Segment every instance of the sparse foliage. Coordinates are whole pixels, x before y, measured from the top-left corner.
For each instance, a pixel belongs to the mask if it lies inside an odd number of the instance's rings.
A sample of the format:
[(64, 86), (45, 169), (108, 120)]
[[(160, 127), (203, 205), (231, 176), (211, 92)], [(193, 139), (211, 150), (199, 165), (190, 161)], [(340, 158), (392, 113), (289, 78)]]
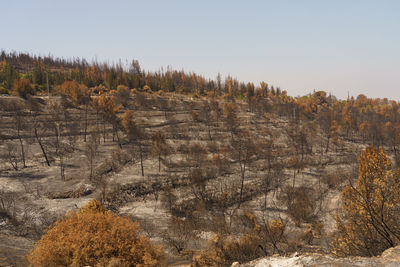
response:
[(349, 255), (372, 256), (378, 255), (388, 248), (396, 246), (400, 243), (400, 174), (398, 170), (393, 170), (389, 159), (382, 149), (378, 150), (373, 147), (369, 147), (359, 157), (358, 179), (355, 186), (351, 182), (342, 192), (342, 206), (336, 217), (338, 232), (334, 241), (335, 253), (339, 255)]

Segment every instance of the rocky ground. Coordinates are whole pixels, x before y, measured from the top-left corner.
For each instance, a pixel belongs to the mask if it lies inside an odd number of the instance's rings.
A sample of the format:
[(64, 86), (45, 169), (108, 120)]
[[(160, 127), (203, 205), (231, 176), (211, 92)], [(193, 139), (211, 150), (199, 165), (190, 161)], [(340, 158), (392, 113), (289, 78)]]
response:
[(400, 266), (400, 246), (388, 249), (381, 256), (368, 258), (362, 257), (354, 257), (338, 258), (327, 255), (315, 254), (311, 254), (297, 255), (297, 253), (289, 257), (269, 257), (257, 260), (244, 264), (233, 263), (232, 266), (240, 267), (285, 267), (289, 266), (294, 267), (356, 267), (395, 267)]

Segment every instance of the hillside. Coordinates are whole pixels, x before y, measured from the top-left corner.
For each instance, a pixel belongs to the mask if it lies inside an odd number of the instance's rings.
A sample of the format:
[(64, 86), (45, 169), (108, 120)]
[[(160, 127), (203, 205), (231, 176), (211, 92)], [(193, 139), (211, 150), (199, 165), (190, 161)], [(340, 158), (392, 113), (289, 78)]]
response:
[[(0, 265), (12, 264), (22, 267), (23, 257), (40, 237), (45, 229), (70, 211), (78, 209), (94, 198), (99, 199), (108, 210), (140, 222), (144, 233), (153, 241), (163, 245), (171, 265), (188, 264), (214, 246), (229, 244), (237, 248), (227, 252), (226, 261), (243, 263), (263, 256), (313, 253), (328, 254), (332, 252), (332, 239), (336, 230), (335, 215), (341, 204), (341, 191), (349, 183), (355, 183), (358, 175), (358, 155), (370, 144), (383, 148), (397, 167), (400, 124), (399, 103), (385, 99), (370, 99), (362, 95), (342, 101), (321, 91), (302, 97), (294, 98), (265, 84), (256, 87), (250, 84), (235, 89), (235, 81), (227, 79), (221, 87), (227, 90), (217, 94), (218, 82), (210, 81), (193, 85), (193, 80), (186, 85), (190, 89), (163, 90), (145, 83), (150, 76), (157, 81), (168, 81), (164, 74), (141, 75), (140, 86), (134, 89), (128, 84), (108, 83), (93, 85), (78, 82), (78, 80), (53, 82), (50, 96), (0, 96)], [(31, 78), (32, 70), (26, 68), (16, 76), (17, 81), (27, 80), (36, 95), (47, 84)], [(10, 86), (6, 93), (18, 94), (18, 88)], [(58, 66), (50, 76), (55, 79), (60, 74)], [(53, 66), (44, 60), (40, 64), (44, 69)], [(137, 75), (121, 70), (122, 76)]]
[[(196, 225), (182, 225), (182, 233), (169, 230), (182, 236), (167, 238), (175, 249), (200, 249), (205, 240), (189, 232), (202, 229), (203, 234), (219, 231), (232, 231), (228, 225), (215, 225), (222, 215), (230, 220), (237, 220), (245, 212), (252, 212), (267, 218), (287, 217), (284, 204), (279, 199), (285, 184), (305, 189), (318, 205), (313, 205), (311, 212), (327, 223), (332, 227), (332, 218), (325, 206), (336, 207), (329, 203), (339, 192), (335, 189), (329, 189), (323, 174), (333, 169), (345, 173), (351, 170), (356, 156), (352, 153), (362, 146), (347, 141), (340, 150), (324, 153), (307, 151), (303, 157), (307, 165), (299, 169), (288, 164), (297, 158), (296, 152), (287, 145), (290, 141), (286, 131), (290, 123), (283, 119), (271, 118), (267, 121), (249, 112), (246, 103), (238, 103), (237, 116), (241, 123), (240, 128), (245, 129), (264, 146), (270, 147), (269, 153), (278, 155), (267, 163), (263, 155), (256, 155), (245, 174), (245, 182), (242, 197), (245, 203), (237, 209), (240, 184), (240, 165), (227, 148), (230, 144), (230, 133), (223, 122), (201, 120), (195, 114), (201, 111), (205, 100), (182, 96), (157, 96), (147, 95), (142, 104), (138, 105), (134, 96), (128, 103), (127, 109), (133, 109), (138, 127), (145, 131), (147, 138), (143, 140), (144, 154), (144, 176), (142, 176), (137, 148), (128, 143), (123, 137), (121, 150), (112, 134), (112, 127), (106, 122), (105, 135), (101, 130), (96, 137), (98, 146), (94, 160), (94, 178), (90, 179), (88, 159), (85, 155), (88, 144), (97, 123), (104, 124), (94, 111), (88, 112), (88, 136), (85, 144), (82, 131), (72, 131), (82, 128), (75, 126), (84, 124), (84, 110), (68, 107), (63, 114), (53, 114), (48, 110), (47, 99), (31, 99), (45, 104), (38, 104), (41, 110), (33, 115), (29, 109), (22, 110), (20, 119), (24, 124), (20, 133), (25, 143), (26, 168), (13, 169), (9, 157), (3, 155), (1, 178), (3, 197), (7, 195), (8, 209), (13, 207), (14, 217), (23, 219), (23, 224), (11, 228), (19, 234), (34, 236), (44, 223), (82, 205), (94, 197), (102, 199), (106, 206), (119, 213), (139, 220), (152, 237), (162, 237), (164, 231), (177, 225), (172, 221), (190, 217)], [(3, 151), (12, 151), (15, 164), (19, 163), (18, 146), (15, 130), (15, 122), (10, 109), (3, 109), (2, 116)], [(65, 156), (65, 178), (61, 180), (59, 156), (56, 151), (54, 128), (44, 126), (44, 122), (55, 124), (68, 123), (60, 137), (74, 144), (74, 149)], [(158, 158), (153, 151), (151, 137), (158, 132), (165, 134), (165, 144), (170, 147), (161, 156), (160, 171), (158, 171)], [(36, 127), (40, 127), (42, 142), (47, 151), (51, 166), (47, 165), (34, 134)], [(2, 98), (3, 103), (22, 105), (25, 101), (15, 98)], [(171, 101), (167, 112), (158, 105), (164, 101)], [(304, 227), (293, 227), (293, 231), (302, 233)], [(196, 177), (192, 169), (201, 171), (201, 178)], [(273, 170), (268, 176), (268, 167)], [(194, 240), (186, 241), (189, 236)], [(321, 249), (327, 249), (323, 243)]]

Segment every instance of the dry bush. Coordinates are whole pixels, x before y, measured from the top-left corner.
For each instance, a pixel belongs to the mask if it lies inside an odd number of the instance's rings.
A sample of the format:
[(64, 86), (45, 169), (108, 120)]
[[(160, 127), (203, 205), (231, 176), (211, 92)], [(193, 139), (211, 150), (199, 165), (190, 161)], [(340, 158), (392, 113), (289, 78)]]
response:
[(294, 188), (290, 186), (286, 186), (282, 191), (279, 197), (281, 202), (287, 207), (288, 214), (292, 219), (295, 222), (296, 226), (300, 226), (304, 222), (311, 222), (315, 219), (314, 212), (316, 207), (315, 202), (312, 198), (313, 193), (312, 189), (308, 189), (303, 187)]
[(187, 143), (183, 143), (181, 144), (177, 147), (176, 151), (183, 154), (188, 154), (189, 152), (189, 148)]
[(16, 94), (22, 98), (27, 99), (28, 95), (34, 95), (35, 91), (33, 86), (30, 82), (29, 79), (18, 79), (14, 81), (13, 86), (13, 90), (15, 93)]
[(134, 93), (135, 106), (138, 108), (145, 109), (150, 107), (149, 101), (146, 97), (146, 94), (142, 92), (140, 92), (136, 90)]
[(62, 84), (60, 85), (55, 89), (59, 92), (58, 93), (70, 100), (74, 105), (81, 104), (85, 103), (89, 101), (89, 92), (87, 87), (86, 86), (75, 81), (66, 81)]
[(6, 146), (6, 148), (1, 151), (0, 154), (0, 160), (1, 158), (4, 162), (8, 162), (12, 168), (16, 171), (18, 171), (21, 167), (19, 163), (21, 162), (20, 155), (19, 146), (13, 143), (7, 143)]
[(177, 253), (181, 255), (187, 253), (190, 245), (194, 240), (198, 239), (196, 232), (196, 228), (191, 221), (173, 216), (172, 216), (169, 222), (168, 226), (168, 230), (164, 231), (162, 235), (164, 242), (174, 249)]
[(193, 121), (193, 122), (197, 123), (195, 122), (202, 122), (202, 121), (200, 117), (200, 112), (196, 110), (195, 111), (194, 105), (191, 105), (190, 109), (189, 113), (190, 111), (190, 115)]
[(331, 173), (323, 175), (321, 181), (328, 186), (329, 189), (334, 189), (338, 188), (343, 181), (343, 177), (336, 173)]
[(243, 232), (240, 236), (236, 235), (215, 235), (209, 242), (207, 248), (193, 259), (192, 266), (200, 267), (201, 266), (230, 266), (233, 262), (237, 261), (241, 263), (247, 262), (257, 258), (269, 255), (277, 252), (281, 254), (282, 253), (281, 244), (286, 243), (285, 232), (285, 223), (281, 220), (273, 220), (260, 223), (258, 222), (253, 214), (249, 213), (239, 217), (240, 224), (244, 228)]
[(172, 152), (172, 148), (170, 147), (166, 141), (166, 139), (165, 135), (160, 132), (157, 132), (152, 136), (151, 153), (153, 156), (157, 157), (158, 161), (158, 170), (160, 173), (161, 169), (161, 161), (166, 159), (168, 155)]
[(26, 203), (25, 197), (21, 197), (19, 193), (0, 190), (0, 221), (1, 229), (11, 231), (17, 235), (37, 239), (43, 234), (43, 230), (55, 221), (53, 214), (41, 211), (39, 213), (34, 204)]
[(215, 235), (211, 240), (209, 244), (207, 249), (202, 253), (194, 258), (193, 261), (192, 266), (230, 266), (233, 262), (237, 261), (241, 263), (247, 262), (255, 259), (261, 257), (268, 255), (268, 254), (261, 245), (262, 241), (257, 235), (251, 234), (243, 234), (240, 238), (236, 238), (231, 236), (223, 237), (219, 235)]
[(190, 144), (187, 157), (188, 164), (198, 167), (202, 164), (203, 164), (206, 159), (207, 155), (207, 152), (206, 147), (201, 144), (197, 142), (193, 142), (195, 143)]
[(218, 154), (214, 155), (212, 160), (213, 164), (217, 167), (218, 173), (218, 175), (221, 175), (226, 173), (230, 171), (230, 168), (228, 159), (226, 155), (222, 154)]
[(130, 91), (128, 87), (123, 85), (119, 85), (117, 88), (117, 90), (114, 96), (115, 97), (115, 101), (118, 106), (120, 104), (127, 108), (130, 96)]
[(233, 262), (237, 261), (242, 262), (246, 262), (261, 256), (265, 256), (258, 248), (257, 236), (245, 235), (238, 239), (234, 239), (233, 237), (223, 237), (219, 235), (215, 235), (210, 241), (208, 246), (206, 250), (199, 255), (193, 258), (192, 267), (213, 266), (230, 266)]
[(127, 153), (123, 151), (119, 150), (115, 150), (114, 152), (113, 150), (111, 157), (107, 159), (94, 170), (93, 179), (95, 181), (99, 181), (101, 177), (102, 176), (106, 174), (111, 172), (118, 173), (122, 168), (125, 165), (132, 160), (132, 156)]
[(7, 222), (12, 223), (10, 224), (14, 225), (18, 224), (18, 220), (16, 216), (17, 210), (16, 206), (17, 198), (16, 194), (11, 192), (6, 192), (2, 190), (0, 190), (0, 223)]
[(313, 230), (312, 232), (312, 228), (313, 227), (309, 226), (301, 233), (300, 238), (300, 240), (309, 245), (311, 245), (313, 241), (314, 237)]
[(177, 201), (178, 198), (172, 187), (167, 185), (164, 189), (161, 195), (161, 202), (164, 208), (168, 209), (171, 213), (172, 213), (175, 208)]
[(220, 147), (218, 143), (215, 141), (209, 141), (211, 142), (207, 142), (207, 150), (211, 153), (218, 153), (220, 151)]
[(140, 228), (139, 223), (133, 222), (129, 219), (114, 215), (110, 212), (106, 211), (97, 200), (92, 200), (87, 205), (76, 212), (72, 212), (63, 219), (58, 221), (38, 242), (35, 248), (33, 248), (28, 256), (29, 263), (35, 266), (105, 266), (110, 263), (118, 260), (118, 266), (157, 266), (164, 265), (164, 256), (160, 247), (153, 246), (148, 239), (140, 234)]

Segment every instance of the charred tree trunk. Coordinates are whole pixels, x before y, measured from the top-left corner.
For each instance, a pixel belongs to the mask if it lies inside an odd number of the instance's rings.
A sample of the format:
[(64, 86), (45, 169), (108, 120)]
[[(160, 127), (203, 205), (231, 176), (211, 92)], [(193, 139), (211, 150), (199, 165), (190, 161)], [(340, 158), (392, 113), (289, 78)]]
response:
[(160, 164), (161, 160), (161, 156), (159, 153), (158, 158), (158, 170), (160, 173), (161, 165)]
[(45, 159), (48, 166), (50, 166), (50, 163), (45, 150), (40, 138), (38, 135), (36, 126), (34, 129), (35, 137), (42, 151), (43, 156)]
[(115, 136), (116, 136), (119, 148), (122, 149), (122, 145), (118, 134), (118, 127), (115, 125), (113, 125)]
[(327, 142), (326, 146), (325, 153), (328, 153), (330, 140), (330, 133), (327, 138)]
[(26, 164), (25, 155), (23, 142), (22, 138), (20, 134), (20, 129), (18, 129), (17, 133), (20, 144), (21, 150), (21, 156), (23, 164), (23, 168), (26, 168)]
[(142, 146), (139, 142), (140, 157), (141, 171), (142, 178), (143, 176), (144, 178), (144, 173), (143, 158), (143, 151)]
[(242, 200), (243, 194), (244, 183), (245, 177), (245, 171), (246, 165), (241, 162), (238, 163), (240, 163), (241, 175), (241, 181), (240, 194), (239, 199), (238, 208), (240, 208)]
[(59, 155), (60, 161), (60, 170), (61, 180), (64, 181), (65, 179), (65, 168), (64, 161), (64, 157), (63, 155)]
[(84, 134), (84, 142), (86, 142), (87, 136), (88, 120), (88, 108), (86, 104), (85, 107), (85, 119)]

